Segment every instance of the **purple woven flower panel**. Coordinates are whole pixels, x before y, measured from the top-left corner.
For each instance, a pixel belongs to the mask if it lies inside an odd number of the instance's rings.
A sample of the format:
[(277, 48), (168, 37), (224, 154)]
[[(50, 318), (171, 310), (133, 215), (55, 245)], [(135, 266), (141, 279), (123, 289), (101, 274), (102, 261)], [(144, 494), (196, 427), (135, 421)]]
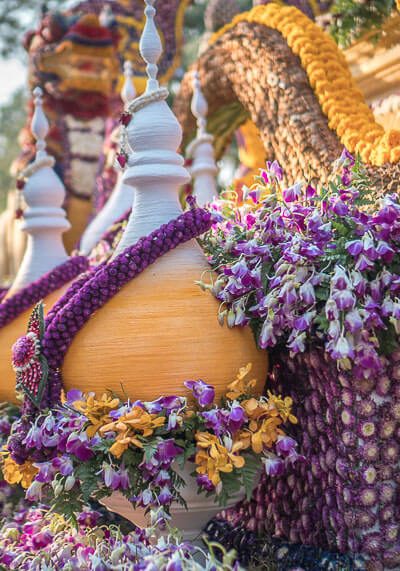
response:
[(300, 445), (299, 451), (307, 458), (307, 462), (293, 467), (282, 477), (263, 478), (249, 504), (238, 507), (241, 520), (246, 519), (248, 528), (262, 532), (266, 531), (292, 542), (313, 545), (341, 552), (363, 553), (369, 559), (373, 570), (400, 569), (400, 468), (399, 455), (400, 419), (400, 349), (384, 361), (384, 373), (375, 379), (356, 381), (348, 374), (338, 373), (335, 363), (321, 350), (315, 349), (290, 359), (286, 352), (271, 354), (272, 382), (273, 388), (291, 396), (295, 404), (294, 410), (299, 420), (296, 437)]

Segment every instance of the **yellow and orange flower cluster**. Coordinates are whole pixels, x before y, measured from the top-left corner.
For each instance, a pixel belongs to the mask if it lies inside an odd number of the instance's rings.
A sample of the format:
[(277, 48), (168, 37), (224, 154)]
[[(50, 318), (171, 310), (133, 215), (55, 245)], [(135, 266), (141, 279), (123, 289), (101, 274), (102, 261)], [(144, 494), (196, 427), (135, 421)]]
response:
[(93, 437), (101, 427), (110, 422), (112, 419), (109, 415), (111, 411), (115, 410), (120, 406), (120, 402), (118, 398), (114, 398), (105, 393), (100, 399), (97, 399), (93, 393), (90, 393), (85, 396), (83, 400), (78, 400), (73, 403), (74, 408), (86, 416), (90, 423), (87, 429), (87, 433), (89, 437)]
[(248, 427), (240, 431), (237, 437), (243, 444), (243, 450), (247, 449), (251, 447), (254, 453), (259, 454), (266, 448), (271, 448), (280, 435), (285, 435), (279, 425), (288, 420), (293, 423), (297, 423), (297, 419), (291, 412), (292, 400), (289, 396), (283, 399), (279, 396), (273, 395), (270, 392), (266, 400), (251, 398), (241, 402), (249, 421)]
[[(196, 439), (198, 450), (195, 459), (197, 473), (207, 475), (215, 487), (221, 482), (221, 473), (232, 472), (234, 468), (242, 468), (245, 464), (245, 458), (239, 454), (251, 448), (254, 453), (259, 454), (265, 449), (271, 448), (280, 435), (285, 435), (284, 431), (280, 427), (283, 422), (297, 423), (297, 419), (292, 413), (292, 399), (288, 397), (283, 398), (268, 391), (267, 398), (258, 398), (252, 397), (240, 401), (240, 405), (244, 410), (248, 419), (247, 425), (236, 433), (232, 442), (223, 442), (216, 436), (207, 432), (197, 432)], [(228, 385), (227, 397), (233, 400), (249, 394), (256, 383), (255, 379), (247, 380), (247, 376), (251, 369), (251, 363), (240, 369), (236, 379)]]
[(20, 465), (15, 462), (8, 453), (5, 453), (2, 460), (1, 467), (5, 481), (10, 485), (19, 484), (26, 490), (31, 484), (38, 471), (38, 470), (29, 460)]
[(147, 412), (142, 408), (138, 406), (134, 406), (127, 414), (123, 415), (115, 421), (109, 423), (101, 427), (99, 431), (101, 435), (111, 431), (116, 433), (115, 441), (110, 449), (110, 453), (118, 458), (132, 445), (142, 449), (143, 445), (139, 437), (147, 438), (153, 434), (154, 430), (164, 425), (165, 421), (165, 417), (161, 417), (155, 414), (151, 414)]
[(250, 372), (252, 368), (252, 364), (248, 363), (245, 367), (240, 368), (238, 373), (236, 379), (228, 385), (228, 391), (226, 395), (229, 399), (234, 400), (243, 395), (252, 393), (257, 381), (254, 379), (249, 380), (247, 377)]
[(255, 7), (251, 11), (240, 14), (233, 19), (231, 23), (220, 30), (212, 37), (211, 42), (215, 41), (229, 29), (242, 21), (252, 22), (272, 28), (280, 32), (294, 53), (300, 58), (301, 64), (317, 97), (322, 110), (328, 119), (329, 127), (336, 132), (341, 141), (351, 153), (359, 153), (364, 162), (378, 166), (387, 163), (397, 163), (400, 159), (400, 131), (392, 130), (385, 132), (382, 126), (377, 123), (371, 110), (366, 103), (350, 72), (344, 56), (332, 38), (296, 8), (272, 3)]
[(207, 432), (197, 432), (196, 437), (197, 446), (199, 450), (195, 456), (196, 470), (198, 474), (206, 474), (215, 487), (220, 483), (221, 479), (220, 472), (227, 473), (232, 472), (234, 468), (242, 468), (245, 463), (244, 458), (238, 454), (243, 447), (243, 443), (236, 441), (232, 446), (230, 450), (224, 445), (220, 441), (218, 437)]

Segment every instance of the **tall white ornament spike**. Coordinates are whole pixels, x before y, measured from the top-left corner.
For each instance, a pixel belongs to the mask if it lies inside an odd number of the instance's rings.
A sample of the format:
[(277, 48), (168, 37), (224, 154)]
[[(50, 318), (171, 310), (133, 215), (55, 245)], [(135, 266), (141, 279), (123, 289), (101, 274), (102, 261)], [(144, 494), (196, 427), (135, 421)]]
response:
[(140, 53), (147, 65), (146, 69), (148, 77), (146, 89), (146, 93), (150, 93), (158, 89), (159, 85), (157, 78), (158, 68), (157, 63), (162, 53), (162, 43), (154, 21), (154, 18), (156, 11), (154, 7), (155, 0), (145, 0), (146, 7), (144, 11), (146, 18), (145, 25), (141, 36), (139, 45)]
[(133, 69), (131, 61), (124, 61), (124, 83), (121, 92), (121, 97), (126, 107), (136, 96), (136, 92), (133, 81)]
[(193, 94), (191, 105), (192, 114), (196, 117), (198, 129), (196, 137), (187, 148), (187, 156), (192, 158), (193, 162), (190, 168), (190, 172), (193, 179), (193, 191), (199, 205), (201, 206), (208, 203), (217, 196), (217, 192), (216, 175), (218, 171), (215, 161), (213, 146), (213, 136), (206, 131), (206, 117), (208, 109), (207, 102), (201, 90), (200, 78), (198, 72), (194, 71), (192, 76)]
[(191, 103), (191, 110), (197, 121), (198, 130), (198, 134), (204, 134), (206, 131), (206, 118), (208, 110), (208, 105), (206, 100), (201, 90), (200, 80), (198, 71), (193, 71), (193, 95)]
[(37, 160), (48, 156), (46, 152), (46, 144), (45, 139), (49, 130), (49, 124), (43, 110), (43, 99), (42, 101), (43, 92), (40, 87), (36, 87), (33, 91), (35, 110), (31, 122), (31, 131), (36, 140), (36, 147), (37, 151), (36, 156)]
[(54, 159), (46, 153), (46, 145), (45, 138), (49, 130), (49, 125), (42, 106), (42, 91), (39, 87), (33, 91), (35, 108), (31, 124), (31, 131), (37, 141), (36, 145), (37, 151), (35, 161), (25, 169), (24, 175), (27, 179), (23, 193), (27, 207), (25, 211), (21, 229), (27, 232), (28, 238), (26, 250), (16, 277), (7, 295), (10, 296), (38, 279), (68, 259), (62, 240), (62, 233), (69, 229), (70, 225), (66, 219), (66, 214), (62, 206), (65, 199), (65, 189), (62, 182), (53, 169)]
[(99, 20), (100, 24), (104, 27), (110, 27), (112, 23), (114, 20), (114, 15), (111, 6), (108, 4), (103, 7), (103, 8), (99, 15)]
[[(81, 239), (80, 246), (81, 254), (88, 255), (99, 242), (102, 236), (112, 224), (126, 212), (127, 212), (132, 205), (134, 191), (132, 187), (124, 183), (122, 179), (123, 173), (119, 171), (117, 180), (114, 188), (107, 202), (99, 213), (93, 219), (86, 229)], [(126, 107), (135, 99), (136, 93), (132, 80), (133, 74), (132, 65), (130, 61), (124, 61), (124, 74), (125, 80), (121, 92), (121, 97)]]
[(162, 47), (154, 22), (155, 9), (151, 6), (155, 0), (145, 0), (146, 4), (145, 12), (147, 18), (140, 44), (142, 56), (148, 64), (147, 68), (149, 77), (145, 94), (137, 98), (127, 108), (132, 114), (132, 118), (126, 130), (127, 144), (129, 154), (127, 168), (123, 175), (123, 182), (133, 188), (134, 196), (132, 210), (127, 226), (114, 254), (116, 256), (162, 225), (179, 216), (182, 212), (178, 196), (180, 186), (186, 183), (191, 178), (183, 165), (183, 157), (177, 152), (182, 140), (182, 130), (177, 119), (165, 101), (168, 95), (167, 89), (159, 87), (156, 79), (157, 68), (155, 64), (161, 53)]

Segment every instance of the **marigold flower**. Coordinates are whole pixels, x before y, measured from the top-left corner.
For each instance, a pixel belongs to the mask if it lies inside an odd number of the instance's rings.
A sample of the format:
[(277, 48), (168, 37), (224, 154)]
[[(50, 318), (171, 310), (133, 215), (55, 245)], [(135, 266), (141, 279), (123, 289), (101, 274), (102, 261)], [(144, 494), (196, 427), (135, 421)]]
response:
[(360, 140), (372, 143), (374, 148), (365, 150), (361, 156), (363, 160), (377, 166), (390, 162), (397, 163), (400, 159), (400, 131), (392, 130), (385, 134), (384, 128), (377, 123), (371, 110), (366, 104), (360, 91), (352, 77), (343, 54), (333, 40), (296, 8), (271, 3), (267, 5), (257, 6), (250, 11), (238, 15), (228, 24), (213, 35), (209, 43), (214, 43), (227, 31), (242, 21), (254, 22), (275, 29), (283, 35), (294, 54), (298, 56), (322, 109), (328, 120), (330, 128), (336, 131), (342, 143), (353, 153)]

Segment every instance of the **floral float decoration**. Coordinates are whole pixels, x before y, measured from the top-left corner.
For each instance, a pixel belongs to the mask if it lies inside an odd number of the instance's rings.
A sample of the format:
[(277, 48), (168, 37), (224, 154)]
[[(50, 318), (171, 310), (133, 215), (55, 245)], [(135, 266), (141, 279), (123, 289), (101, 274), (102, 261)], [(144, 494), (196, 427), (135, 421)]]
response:
[(399, 293), (400, 289), (399, 254), (400, 203), (397, 195), (387, 195), (377, 199), (371, 196), (369, 180), (359, 161), (344, 151), (334, 168), (329, 185), (319, 189), (298, 182), (289, 188), (281, 187), (282, 171), (277, 163), (269, 163), (246, 194), (246, 201), (238, 209), (232, 200), (218, 200), (211, 207), (220, 219), (202, 241), (211, 263), (220, 276), (211, 283), (201, 282), (202, 287), (211, 291), (220, 301), (219, 320), (231, 327), (250, 324), (260, 347), (268, 348), (272, 364), (271, 385), (293, 397), (293, 411), (299, 419), (299, 452), (311, 459), (311, 469), (301, 466), (289, 472), (284, 482), (263, 481), (248, 508), (242, 506), (251, 529), (263, 532), (272, 525), (278, 537), (298, 543), (365, 555), (378, 568), (400, 564), (397, 546), (399, 529), (395, 498), (399, 491), (398, 476), (399, 461), (398, 432), (400, 416), (399, 365)]
[[(180, 490), (185, 484), (180, 471), (185, 465), (189, 465), (191, 474), (196, 480), (199, 491), (216, 496), (220, 504), (224, 504), (242, 489), (250, 496), (262, 469), (270, 476), (283, 474), (285, 466), (304, 460), (296, 451), (297, 443), (286, 431), (298, 421), (291, 411), (292, 401), (269, 392), (266, 396), (253, 396), (252, 391), (256, 384), (255, 379), (248, 379), (251, 364), (239, 371), (237, 378), (228, 387), (228, 391), (219, 404), (214, 402), (215, 389), (201, 380), (184, 382), (193, 394), (192, 399), (176, 396), (161, 397), (151, 402), (125, 401), (106, 393), (99, 400), (92, 395), (70, 390), (63, 403), (51, 410), (40, 413), (30, 427), (22, 444), (26, 452), (24, 462), (20, 461), (14, 450), (3, 453), (3, 470), (6, 481), (14, 483), (20, 480), (26, 491), (27, 500), (48, 502), (57, 511), (72, 519), (82, 511), (90, 499), (100, 500), (118, 490), (136, 507), (152, 510), (152, 520), (162, 526), (170, 519), (171, 506), (175, 502), (185, 503)], [(18, 420), (12, 429), (18, 430)]]

